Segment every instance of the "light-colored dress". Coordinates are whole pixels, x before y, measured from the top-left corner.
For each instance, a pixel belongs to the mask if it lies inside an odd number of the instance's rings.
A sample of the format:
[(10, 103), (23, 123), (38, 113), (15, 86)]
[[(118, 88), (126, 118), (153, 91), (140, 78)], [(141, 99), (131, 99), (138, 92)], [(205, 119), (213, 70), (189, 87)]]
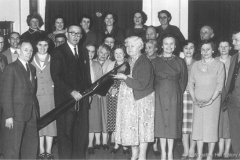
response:
[[(125, 146), (132, 145), (139, 145), (139, 143), (144, 142), (153, 142), (154, 140), (154, 122), (155, 100), (155, 96), (154, 92), (143, 98), (135, 101), (133, 94), (133, 89), (127, 86), (126, 82), (121, 82), (119, 91), (118, 104), (117, 102), (116, 129), (116, 134), (115, 141), (117, 144), (121, 144)], [(131, 65), (130, 63), (130, 66), (133, 66), (133, 64)], [(131, 68), (131, 73), (132, 71), (132, 67)]]
[[(36, 54), (33, 59), (32, 64), (36, 67), (37, 85), (37, 98), (39, 103), (40, 117), (41, 117), (50, 111), (55, 108), (54, 97), (54, 84), (51, 77), (50, 72), (50, 55), (47, 55), (45, 62), (41, 64), (40, 63), (39, 59), (37, 54)], [(52, 137), (57, 135), (56, 126), (56, 121), (54, 121), (39, 131), (39, 136), (52, 136)]]
[[(190, 91), (194, 92), (196, 99), (200, 101), (209, 101), (212, 97), (215, 91), (222, 91), (224, 83), (225, 74), (224, 63), (215, 60), (208, 64), (203, 64), (201, 60), (194, 63), (190, 72), (188, 86)], [(193, 140), (201, 140), (204, 142), (218, 142), (218, 128), (220, 109), (220, 104), (221, 96), (218, 96), (211, 105), (201, 108), (194, 105), (193, 127), (193, 131), (192, 136)]]

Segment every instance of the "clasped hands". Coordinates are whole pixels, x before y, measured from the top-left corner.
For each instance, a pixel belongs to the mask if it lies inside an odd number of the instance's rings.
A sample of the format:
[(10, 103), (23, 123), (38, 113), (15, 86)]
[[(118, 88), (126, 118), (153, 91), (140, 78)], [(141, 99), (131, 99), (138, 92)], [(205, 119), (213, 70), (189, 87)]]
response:
[(207, 100), (209, 101), (199, 100), (195, 99), (193, 102), (193, 104), (199, 107), (199, 108), (203, 108), (204, 107), (212, 104), (213, 103), (213, 99)]

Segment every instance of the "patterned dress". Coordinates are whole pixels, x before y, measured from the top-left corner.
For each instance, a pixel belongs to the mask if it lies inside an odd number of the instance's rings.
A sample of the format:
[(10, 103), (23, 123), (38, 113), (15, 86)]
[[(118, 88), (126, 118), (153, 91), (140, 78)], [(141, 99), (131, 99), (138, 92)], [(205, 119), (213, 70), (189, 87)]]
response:
[[(107, 102), (107, 131), (109, 132), (113, 132), (115, 131), (116, 117), (117, 103), (118, 99), (118, 95), (119, 89), (121, 82), (120, 80), (114, 80), (114, 82), (106, 96)], [(117, 62), (116, 64), (115, 62), (114, 68), (118, 66)]]
[[(120, 88), (119, 89), (119, 93), (117, 106), (116, 127), (116, 134), (115, 141), (117, 144), (121, 144), (125, 146), (131, 145), (139, 145), (139, 143), (144, 142), (153, 142), (154, 140), (154, 122), (155, 100), (155, 96), (154, 92), (147, 96), (139, 100), (135, 101), (134, 98), (133, 93), (133, 89), (128, 87), (125, 82), (121, 82)], [(132, 71), (133, 64), (130, 63), (131, 69), (131, 73)]]
[[(185, 134), (191, 134), (192, 132), (193, 115), (193, 102), (190, 94), (189, 92), (187, 87), (183, 95), (183, 120), (182, 133)], [(195, 61), (193, 58), (191, 62), (188, 66), (187, 64), (188, 72), (189, 75), (192, 66)], [(185, 61), (186, 63), (186, 60)]]

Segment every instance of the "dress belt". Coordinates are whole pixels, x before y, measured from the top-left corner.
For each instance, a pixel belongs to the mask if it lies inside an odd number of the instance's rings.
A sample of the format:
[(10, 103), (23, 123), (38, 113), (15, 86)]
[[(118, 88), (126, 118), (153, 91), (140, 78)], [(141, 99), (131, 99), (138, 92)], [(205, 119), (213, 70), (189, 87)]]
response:
[(166, 80), (170, 81), (179, 82), (179, 77), (177, 76), (170, 76), (162, 77), (158, 76), (157, 78), (156, 76), (156, 80)]

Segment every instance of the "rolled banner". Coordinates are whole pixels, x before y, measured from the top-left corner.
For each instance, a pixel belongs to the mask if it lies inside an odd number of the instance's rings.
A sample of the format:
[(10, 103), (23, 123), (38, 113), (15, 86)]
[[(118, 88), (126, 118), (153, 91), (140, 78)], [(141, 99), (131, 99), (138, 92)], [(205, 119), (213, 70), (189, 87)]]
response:
[[(98, 94), (102, 96), (105, 96), (112, 85), (114, 81), (114, 80), (112, 77), (112, 75), (114, 75), (118, 73), (123, 73), (127, 75), (131, 74), (130, 73), (130, 66), (128, 62), (124, 62), (124, 63), (113, 69), (104, 75), (99, 79), (95, 82), (87, 89), (82, 93), (82, 97), (79, 101), (84, 98), (90, 96), (94, 94)], [(70, 99), (63, 103), (58, 106), (52, 110), (41, 117), (38, 121), (38, 130), (40, 130), (55, 120), (60, 116), (71, 108), (76, 101), (74, 98), (70, 98)]]

